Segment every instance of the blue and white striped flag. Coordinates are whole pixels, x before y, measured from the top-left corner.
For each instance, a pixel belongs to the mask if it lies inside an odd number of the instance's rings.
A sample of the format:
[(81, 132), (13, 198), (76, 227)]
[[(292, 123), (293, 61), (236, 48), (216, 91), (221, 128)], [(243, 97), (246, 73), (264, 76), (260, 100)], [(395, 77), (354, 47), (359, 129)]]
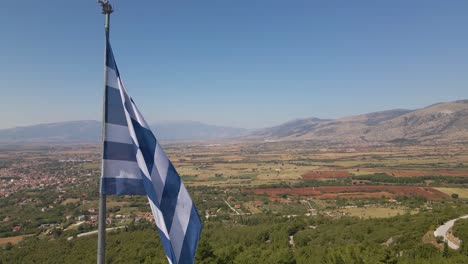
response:
[(180, 177), (147, 124), (123, 85), (114, 58), (109, 42), (106, 61), (107, 71), (106, 89), (104, 155), (103, 160), (103, 172), (101, 180), (101, 193), (109, 195), (147, 195), (166, 255), (170, 263), (174, 264), (181, 263), (193, 263), (201, 230), (201, 222), (196, 209)]

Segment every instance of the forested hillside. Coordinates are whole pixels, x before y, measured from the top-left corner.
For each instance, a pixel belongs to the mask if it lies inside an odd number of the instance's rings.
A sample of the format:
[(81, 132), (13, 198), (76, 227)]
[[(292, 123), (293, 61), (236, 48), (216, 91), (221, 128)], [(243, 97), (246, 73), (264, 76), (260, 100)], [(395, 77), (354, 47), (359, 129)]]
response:
[[(468, 211), (467, 205), (458, 205), (463, 208), (455, 211), (450, 204), (435, 209), (431, 212), (425, 212), (415, 215), (402, 215), (391, 218), (362, 220), (351, 217), (333, 219), (321, 217), (313, 218), (290, 218), (273, 214), (250, 216), (242, 216), (230, 219), (212, 219), (205, 223), (197, 255), (197, 263), (237, 263), (241, 264), (274, 263), (448, 263), (465, 263), (468, 258), (468, 251), (465, 247), (457, 252), (446, 248), (441, 250), (423, 241), (423, 236), (437, 224)], [(1, 250), (1, 263), (95, 263), (96, 251), (96, 237), (75, 238), (69, 242), (63, 236), (49, 242), (32, 237), (15, 246), (10, 245)], [(108, 235), (107, 256), (107, 263), (167, 263), (152, 223), (147, 222), (129, 225), (128, 229)], [(463, 240), (468, 241), (468, 231), (462, 227), (457, 234)]]

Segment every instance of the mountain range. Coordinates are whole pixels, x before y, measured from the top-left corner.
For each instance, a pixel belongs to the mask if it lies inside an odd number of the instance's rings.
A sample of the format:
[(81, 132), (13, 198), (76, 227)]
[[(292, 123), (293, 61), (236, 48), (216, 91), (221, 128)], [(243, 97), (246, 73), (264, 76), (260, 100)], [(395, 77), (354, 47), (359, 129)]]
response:
[(361, 144), (384, 143), (445, 143), (468, 142), (468, 99), (445, 103), (439, 103), (423, 108), (415, 110), (397, 109), (335, 119), (321, 119), (315, 118), (299, 119), (276, 126), (255, 131), (248, 137), (253, 139), (258, 138), (266, 140), (306, 140), (319, 141), (323, 143)]
[[(420, 144), (468, 143), (468, 100), (460, 100), (451, 102), (439, 103), (423, 108), (414, 110), (396, 109), (334, 119), (308, 118), (295, 120), (272, 127), (254, 130), (250, 130), (239, 128), (216, 126), (190, 121), (172, 121), (155, 123), (150, 125), (158, 138), (163, 141), (210, 140), (225, 139), (267, 141), (314, 141), (323, 144), (340, 144), (363, 145), (388, 143), (407, 144)], [(99, 142), (101, 122), (92, 121), (74, 121), (26, 126), (0, 130), (0, 142)]]

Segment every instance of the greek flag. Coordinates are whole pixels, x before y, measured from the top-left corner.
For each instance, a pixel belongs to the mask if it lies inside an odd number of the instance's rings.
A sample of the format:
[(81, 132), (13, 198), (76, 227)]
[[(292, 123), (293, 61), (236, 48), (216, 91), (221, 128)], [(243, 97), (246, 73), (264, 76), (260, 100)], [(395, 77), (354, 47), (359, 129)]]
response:
[(182, 181), (170, 160), (168, 158), (123, 85), (114, 58), (109, 42), (106, 62), (107, 70), (106, 89), (104, 150), (103, 161), (103, 172), (101, 180), (101, 193), (109, 195), (147, 195), (165, 253), (170, 263), (174, 264), (181, 263), (193, 263), (201, 230), (201, 222), (196, 209)]

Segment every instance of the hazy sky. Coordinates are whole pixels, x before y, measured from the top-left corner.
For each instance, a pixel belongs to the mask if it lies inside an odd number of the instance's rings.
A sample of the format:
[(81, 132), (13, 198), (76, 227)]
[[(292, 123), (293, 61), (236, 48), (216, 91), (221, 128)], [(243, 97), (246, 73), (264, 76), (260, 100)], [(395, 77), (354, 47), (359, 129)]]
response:
[[(111, 19), (111, 40), (119, 68), (128, 90), (148, 121), (173, 120), (192, 120), (215, 124), (253, 128), (275, 125), (291, 119), (307, 117), (333, 118), (395, 108), (419, 108), (433, 103), (468, 98), (468, 1), (394, 0), (390, 1), (234, 0), (150, 1), (113, 0), (115, 10)], [(0, 128), (57, 121), (101, 118), (103, 55), (103, 16), (96, 1), (31, 0), (13, 1), (0, 0), (0, 87), (1, 91)]]

